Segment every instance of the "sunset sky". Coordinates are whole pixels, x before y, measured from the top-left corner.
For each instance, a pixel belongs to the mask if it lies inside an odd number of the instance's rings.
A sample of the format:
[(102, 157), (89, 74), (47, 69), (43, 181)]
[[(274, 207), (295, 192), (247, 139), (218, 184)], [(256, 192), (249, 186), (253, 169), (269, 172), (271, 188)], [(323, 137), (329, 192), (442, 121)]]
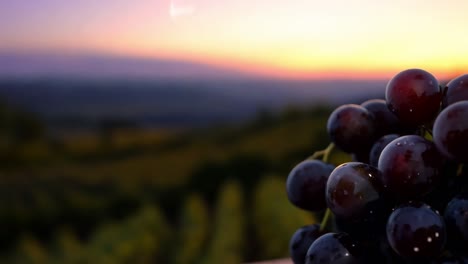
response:
[(403, 69), (416, 67), (426, 69), (442, 77), (468, 72), (468, 0), (427, 1), (417, 0), (410, 1), (396, 0), (391, 1), (357, 0), (352, 1), (278, 0), (95, 0), (66, 1), (62, 0), (1, 0), (0, 5), (0, 52), (28, 53), (33, 52), (50, 52), (62, 54), (102, 54), (183, 60), (216, 65), (270, 75), (305, 78), (336, 77), (350, 77), (377, 78), (390, 76)]

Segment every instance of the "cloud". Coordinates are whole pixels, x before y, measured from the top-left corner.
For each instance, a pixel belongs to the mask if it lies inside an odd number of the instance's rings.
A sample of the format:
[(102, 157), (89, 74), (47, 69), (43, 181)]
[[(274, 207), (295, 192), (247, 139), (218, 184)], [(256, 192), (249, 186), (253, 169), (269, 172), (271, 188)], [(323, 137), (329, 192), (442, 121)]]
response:
[(173, 0), (170, 1), (169, 13), (172, 18), (176, 18), (179, 17), (193, 14), (195, 11), (195, 7), (192, 5), (187, 4), (183, 3), (177, 3)]

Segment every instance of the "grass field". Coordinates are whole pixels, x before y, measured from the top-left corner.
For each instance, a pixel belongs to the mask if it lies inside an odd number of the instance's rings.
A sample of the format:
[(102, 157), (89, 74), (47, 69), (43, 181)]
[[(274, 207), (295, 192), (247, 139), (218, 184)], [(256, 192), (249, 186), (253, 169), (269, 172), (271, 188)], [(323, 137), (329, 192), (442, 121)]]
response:
[[(217, 263), (224, 257), (234, 263), (287, 256), (287, 245), (290, 235), (301, 225), (314, 222), (314, 216), (291, 206), (284, 192), (284, 181), (289, 171), (294, 165), (329, 144), (324, 127), (329, 109), (318, 108), (306, 111), (288, 111), (266, 119), (261, 117), (242, 126), (204, 129), (191, 132), (162, 130), (117, 130), (105, 136), (98, 134), (80, 134), (61, 138), (59, 142), (41, 138), (18, 145), (12, 155), (2, 157), (8, 166), (1, 167), (0, 204), (0, 220), (5, 228), (2, 232), (2, 253), (4, 261), (14, 263), (85, 263), (91, 259), (106, 263), (125, 263), (136, 256), (141, 263), (160, 261), (167, 263)], [(332, 156), (332, 162), (339, 163), (350, 157), (336, 151)], [(198, 244), (190, 243), (190, 240), (205, 241)], [(160, 252), (171, 252), (169, 256)], [(154, 233), (145, 232), (154, 229)]]

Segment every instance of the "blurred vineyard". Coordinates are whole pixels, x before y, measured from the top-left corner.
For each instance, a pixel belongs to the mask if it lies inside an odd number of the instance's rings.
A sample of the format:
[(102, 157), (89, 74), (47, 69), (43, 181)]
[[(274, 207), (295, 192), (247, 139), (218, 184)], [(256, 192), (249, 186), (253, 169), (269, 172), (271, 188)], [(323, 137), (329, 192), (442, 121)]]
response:
[[(323, 107), (308, 109), (289, 108), (279, 114), (259, 113), (256, 119), (241, 126), (228, 126), (192, 131), (145, 130), (136, 128), (107, 130), (99, 133), (56, 137), (51, 137), (34, 117), (1, 104), (0, 109), (0, 232), (0, 263), (9, 263), (236, 263), (283, 257), (287, 257), (289, 237), (298, 227), (315, 222), (318, 217), (295, 208), (287, 201), (284, 184), (286, 176), (291, 168), (316, 150), (324, 148), (328, 143), (324, 124), (330, 109)], [(341, 153), (333, 153), (332, 158), (336, 164), (350, 157)]]

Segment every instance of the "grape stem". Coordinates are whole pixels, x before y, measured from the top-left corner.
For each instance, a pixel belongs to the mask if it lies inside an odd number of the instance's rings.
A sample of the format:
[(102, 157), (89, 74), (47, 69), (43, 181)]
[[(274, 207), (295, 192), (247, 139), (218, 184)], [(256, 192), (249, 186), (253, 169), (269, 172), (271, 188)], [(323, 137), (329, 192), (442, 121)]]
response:
[(424, 138), (429, 140), (432, 141), (433, 139), (433, 135), (431, 129), (430, 129), (425, 126), (421, 126), (421, 134)]
[(463, 164), (459, 164), (458, 166), (456, 175), (459, 176), (461, 176), (463, 169)]
[(325, 212), (321, 222), (320, 225), (319, 230), (320, 232), (324, 231), (329, 219), (331, 215), (331, 211), (328, 207)]
[(327, 163), (329, 158), (330, 154), (332, 151), (335, 145), (333, 144), (335, 143), (330, 143), (324, 151), (323, 157), (322, 158), (323, 162)]
[(315, 153), (307, 158), (310, 160), (313, 160), (318, 158), (324, 156), (324, 150), (322, 150), (320, 151), (313, 152)]
[(319, 151), (313, 152), (315, 153), (308, 158), (309, 159), (316, 159), (320, 157), (322, 157), (322, 160), (325, 162), (327, 162), (330, 154), (334, 147), (334, 143), (330, 143), (327, 147), (328, 148)]
[[(327, 163), (329, 158), (330, 154), (334, 148), (334, 143), (330, 143), (325, 150), (317, 151), (308, 159), (317, 159), (318, 157), (322, 157), (322, 161), (326, 163)], [(331, 215), (331, 210), (328, 208), (327, 208), (321, 221), (319, 230), (320, 232), (324, 231), (327, 224)]]

